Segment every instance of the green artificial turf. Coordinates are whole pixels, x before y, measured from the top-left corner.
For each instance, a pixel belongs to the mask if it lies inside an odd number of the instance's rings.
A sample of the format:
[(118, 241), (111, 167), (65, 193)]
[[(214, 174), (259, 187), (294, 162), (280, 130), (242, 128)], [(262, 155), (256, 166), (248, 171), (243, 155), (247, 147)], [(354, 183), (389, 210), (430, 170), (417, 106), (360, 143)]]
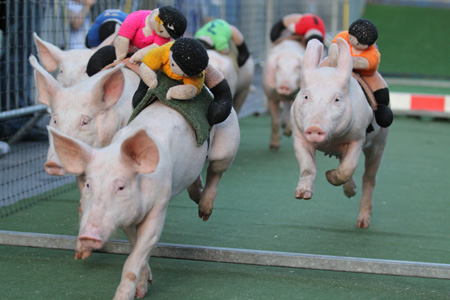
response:
[(381, 55), (381, 62), (379, 70), (382, 74), (404, 74), (413, 76), (418, 75), (427, 77), (438, 76), (450, 79), (450, 45), (449, 41), (450, 33), (450, 28), (449, 24), (450, 16), (450, 8), (419, 7), (371, 4), (367, 4), (364, 12), (363, 17), (372, 20), (376, 25), (378, 29), (379, 35), (377, 42)]
[[(198, 218), (196, 205), (184, 192), (174, 199), (169, 206), (161, 242), (182, 244), (359, 257), (441, 263), (450, 264), (450, 234), (448, 186), (450, 182), (448, 174), (450, 141), (448, 137), (450, 123), (424, 119), (396, 117), (392, 126), (384, 159), (378, 176), (371, 227), (366, 230), (355, 228), (359, 207), (360, 188), (356, 197), (349, 199), (344, 196), (341, 187), (334, 187), (327, 182), (324, 175), (326, 170), (337, 166), (337, 160), (317, 154), (318, 175), (313, 198), (308, 201), (294, 199), (294, 193), (299, 173), (292, 146), (292, 138), (283, 137), (279, 152), (269, 151), (270, 117), (264, 116), (240, 119), (241, 135), (240, 149), (231, 168), (222, 178), (212, 217), (205, 223)], [(154, 279), (148, 299), (412, 299), (450, 299), (450, 281), (442, 280), (253, 266), (156, 258), (150, 258)], [(0, 246), (0, 299), (111, 299), (118, 284), (126, 256), (95, 253), (86, 261), (74, 261), (72, 251)], [(77, 235), (79, 193), (75, 190), (60, 195), (0, 220), (0, 229), (58, 234)], [(359, 187), (363, 170), (361, 162), (355, 176)], [(114, 238), (125, 238), (120, 232)]]

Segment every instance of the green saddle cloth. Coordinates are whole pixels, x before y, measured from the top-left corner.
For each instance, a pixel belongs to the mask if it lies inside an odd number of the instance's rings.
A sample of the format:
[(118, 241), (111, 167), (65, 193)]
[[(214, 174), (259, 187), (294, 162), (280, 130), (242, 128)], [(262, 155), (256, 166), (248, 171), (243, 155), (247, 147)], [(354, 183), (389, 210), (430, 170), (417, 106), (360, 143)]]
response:
[(204, 85), (200, 93), (191, 100), (167, 100), (166, 97), (167, 92), (170, 87), (182, 84), (181, 82), (173, 79), (161, 72), (158, 72), (157, 76), (158, 82), (158, 86), (154, 89), (149, 89), (144, 98), (142, 99), (134, 110), (128, 122), (129, 123), (143, 110), (152, 103), (157, 100), (159, 100), (166, 105), (176, 110), (181, 113), (194, 129), (196, 134), (197, 146), (201, 146), (209, 137), (209, 132), (211, 128), (207, 119), (207, 114), (209, 105), (213, 100), (213, 96), (209, 89)]

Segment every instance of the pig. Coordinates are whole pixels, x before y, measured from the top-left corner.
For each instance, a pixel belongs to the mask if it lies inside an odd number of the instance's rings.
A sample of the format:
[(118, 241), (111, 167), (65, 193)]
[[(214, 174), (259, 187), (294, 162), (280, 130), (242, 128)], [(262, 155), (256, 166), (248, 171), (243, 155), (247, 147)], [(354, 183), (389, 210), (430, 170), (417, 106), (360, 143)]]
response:
[[(123, 64), (119, 65), (112, 69), (103, 71), (72, 86), (64, 88), (46, 71), (39, 64), (34, 56), (30, 56), (29, 60), (35, 71), (35, 76), (38, 93), (38, 102), (48, 106), (51, 113), (50, 126), (55, 128), (64, 133), (77, 138), (94, 147), (102, 147), (108, 145), (117, 131), (127, 124), (132, 112), (132, 97), (139, 83), (139, 75), (126, 68), (122, 68)], [(44, 168), (49, 175), (64, 176), (66, 172), (54, 153), (53, 148), (49, 147), (47, 158)], [(78, 242), (75, 253), (75, 259), (84, 259), (90, 256), (92, 250), (83, 248)], [(80, 190), (84, 184), (84, 176), (80, 175), (76, 177), (77, 185)]]
[[(95, 147), (100, 147), (108, 145), (117, 131), (127, 123), (132, 111), (131, 99), (139, 83), (139, 76), (132, 71), (119, 65), (112, 69), (100, 72), (94, 76), (86, 79), (70, 87), (64, 87), (39, 65), (36, 58), (32, 54), (28, 60), (35, 70), (35, 76), (38, 94), (37, 101), (49, 107), (51, 112), (50, 126), (55, 128), (64, 133), (79, 139), (88, 144)], [(46, 172), (50, 175), (64, 175), (65, 171), (55, 159), (55, 155), (50, 147), (45, 167)]]
[(262, 81), (263, 89), (268, 101), (268, 106), (271, 118), (271, 135), (269, 147), (272, 150), (278, 150), (280, 146), (280, 102), (282, 105), (282, 118), (281, 122), (283, 129), (283, 134), (287, 136), (291, 136), (292, 132), (289, 115), (291, 106), (300, 88), (300, 79), (301, 65), (305, 50), (304, 46), (300, 42), (290, 39), (285, 39), (280, 42), (272, 45), (266, 58)]
[(73, 49), (65, 51), (50, 43), (43, 40), (35, 33), (32, 34), (36, 45), (41, 63), (48, 72), (52, 73), (56, 73), (56, 80), (64, 87), (72, 86), (88, 77), (86, 71), (86, 67), (89, 59), (95, 52), (100, 47), (112, 44), (114, 39), (117, 34), (113, 34), (102, 42), (103, 43), (96, 48), (88, 49)]
[[(237, 116), (234, 109), (226, 120), (213, 126), (210, 133), (210, 142), (197, 146), (195, 132), (181, 114), (158, 101), (140, 112), (132, 122), (117, 133), (109, 146), (97, 149), (90, 146), (83, 142), (59, 132), (52, 127), (48, 127), (51, 144), (65, 168), (71, 173), (76, 175), (85, 174), (86, 180), (82, 192), (82, 216), (78, 238), (85, 248), (100, 249), (116, 229), (122, 228), (129, 238), (132, 250), (124, 265), (121, 280), (113, 299), (131, 299), (135, 296), (141, 298), (147, 296), (147, 281), (152, 281), (152, 274), (148, 263), (151, 251), (159, 240), (163, 227), (169, 201), (186, 188), (191, 199), (198, 203), (198, 213), (203, 220), (207, 220), (211, 215), (219, 181), (234, 159), (239, 145), (240, 136)], [(204, 189), (201, 176), (202, 169), (206, 161), (209, 161)]]
[(212, 49), (208, 49), (209, 63), (222, 73), (226, 80), (227, 80), (231, 90), (233, 98), (233, 107), (238, 115), (249, 93), (254, 76), (254, 62), (252, 57), (250, 56), (244, 64), (238, 69), (236, 69), (235, 64), (230, 56), (226, 54), (222, 54), (217, 51)]
[(365, 156), (365, 169), (362, 182), (362, 197), (360, 201), (360, 210), (357, 222), (357, 228), (368, 228), (370, 224), (373, 201), (372, 197), (376, 181), (376, 175), (379, 168), (387, 141), (388, 129), (378, 126), (374, 118), (374, 113), (356, 79), (352, 77), (352, 61), (348, 44), (343, 39), (338, 39), (337, 44), (329, 47), (338, 47), (339, 53), (337, 67), (318, 67), (324, 46), (318, 41), (313, 40), (308, 43), (303, 62), (301, 74), (301, 89), (296, 97), (291, 110), (291, 119), (295, 154), (300, 170), (300, 177), (295, 192), (295, 198), (309, 200), (313, 195), (316, 172), (315, 151), (319, 150), (330, 156), (336, 156), (339, 160), (339, 165), (337, 169), (327, 170), (326, 175), (327, 181), (336, 186), (343, 185), (344, 194), (348, 197), (356, 195), (356, 186), (353, 176), (362, 151)]

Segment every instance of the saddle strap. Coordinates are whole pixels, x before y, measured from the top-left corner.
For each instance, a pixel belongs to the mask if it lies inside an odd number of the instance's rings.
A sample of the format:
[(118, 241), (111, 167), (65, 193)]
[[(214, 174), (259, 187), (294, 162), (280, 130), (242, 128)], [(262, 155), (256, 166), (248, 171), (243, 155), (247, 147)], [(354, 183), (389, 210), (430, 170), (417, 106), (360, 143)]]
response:
[(364, 93), (369, 104), (375, 112), (377, 109), (377, 103), (374, 95), (373, 92), (366, 82), (364, 81), (358, 73), (354, 72), (352, 72), (352, 76), (357, 80), (361, 87)]
[(125, 58), (124, 60), (120, 61), (116, 61), (106, 66), (101, 70), (108, 70), (106, 69), (112, 68), (118, 64), (123, 63), (130, 69), (136, 73), (139, 77), (139, 68), (140, 64), (134, 64), (129, 61), (129, 58)]

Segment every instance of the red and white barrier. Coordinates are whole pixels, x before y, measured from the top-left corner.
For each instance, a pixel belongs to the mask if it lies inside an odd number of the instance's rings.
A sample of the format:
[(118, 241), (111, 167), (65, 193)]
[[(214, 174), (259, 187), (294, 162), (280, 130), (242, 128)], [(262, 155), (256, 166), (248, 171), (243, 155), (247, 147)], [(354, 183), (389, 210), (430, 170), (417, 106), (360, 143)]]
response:
[(390, 92), (390, 105), (393, 112), (399, 114), (420, 115), (443, 116), (450, 117), (450, 95), (439, 95), (421, 94), (417, 94), (394, 92)]

